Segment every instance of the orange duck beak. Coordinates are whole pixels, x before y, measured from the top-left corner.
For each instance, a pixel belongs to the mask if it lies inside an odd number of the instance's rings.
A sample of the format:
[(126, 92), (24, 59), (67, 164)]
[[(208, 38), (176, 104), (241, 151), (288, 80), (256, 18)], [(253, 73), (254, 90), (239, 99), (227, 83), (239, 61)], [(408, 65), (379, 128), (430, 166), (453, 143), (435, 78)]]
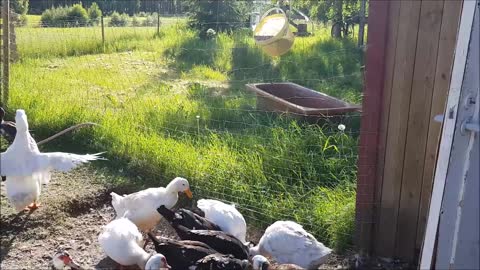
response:
[(186, 189), (184, 192), (188, 198), (192, 199), (193, 197), (193, 195), (190, 189)]

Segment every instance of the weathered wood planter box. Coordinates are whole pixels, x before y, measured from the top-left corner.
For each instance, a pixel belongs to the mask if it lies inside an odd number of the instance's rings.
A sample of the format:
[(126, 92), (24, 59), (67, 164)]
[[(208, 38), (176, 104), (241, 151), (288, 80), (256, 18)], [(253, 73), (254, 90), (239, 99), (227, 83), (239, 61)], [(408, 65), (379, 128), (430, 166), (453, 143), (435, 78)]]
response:
[(312, 120), (329, 116), (341, 116), (348, 113), (361, 111), (361, 106), (353, 105), (341, 100), (293, 83), (259, 83), (255, 84), (246, 84), (246, 89), (255, 92), (257, 96), (257, 101), (256, 105), (258, 110), (270, 112), (287, 113), (304, 118)]

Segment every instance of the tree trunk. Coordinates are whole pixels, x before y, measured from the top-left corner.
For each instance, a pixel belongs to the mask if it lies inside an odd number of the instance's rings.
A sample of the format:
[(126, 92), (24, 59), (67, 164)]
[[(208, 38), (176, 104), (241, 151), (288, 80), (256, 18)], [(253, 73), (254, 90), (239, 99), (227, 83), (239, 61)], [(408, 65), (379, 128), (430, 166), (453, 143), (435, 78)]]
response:
[(334, 14), (335, 12), (332, 28), (332, 36), (336, 38), (341, 38), (342, 34), (341, 35), (342, 30), (343, 20), (343, 0), (335, 0), (334, 5)]
[(364, 38), (365, 20), (366, 4), (366, 0), (360, 0), (360, 12), (359, 17), (360, 15), (359, 22), (358, 43), (358, 47), (361, 48), (364, 44)]

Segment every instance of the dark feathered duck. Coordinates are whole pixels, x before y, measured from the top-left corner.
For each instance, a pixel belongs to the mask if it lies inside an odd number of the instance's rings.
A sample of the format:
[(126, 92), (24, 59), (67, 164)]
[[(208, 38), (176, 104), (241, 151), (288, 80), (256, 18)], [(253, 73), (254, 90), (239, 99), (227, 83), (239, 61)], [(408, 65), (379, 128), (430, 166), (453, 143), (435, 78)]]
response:
[(190, 230), (183, 226), (179, 225), (177, 226), (173, 226), (179, 237), (183, 240), (189, 240), (202, 242), (206, 244), (220, 253), (225, 254), (232, 254), (235, 258), (243, 260), (244, 259), (248, 259), (249, 251), (248, 247), (235, 237), (229, 234), (222, 231), (200, 230)]
[(225, 269), (232, 270), (245, 270), (249, 268), (249, 264), (248, 260), (240, 260), (235, 258), (231, 255), (226, 255), (218, 253), (216, 254), (209, 255), (197, 261), (194, 267), (190, 268), (193, 270), (221, 270)]
[(10, 143), (12, 143), (16, 135), (16, 127), (15, 122), (9, 121), (5, 121), (4, 118), (5, 114), (5, 110), (1, 107), (0, 108), (0, 135), (7, 139)]
[(163, 205), (157, 208), (157, 212), (161, 214), (173, 227), (180, 226), (180, 225), (186, 227), (187, 229), (200, 230), (208, 230), (221, 231), (220, 227), (206, 219), (191, 211), (183, 208), (176, 211), (175, 212), (169, 209)]
[(156, 251), (164, 255), (172, 269), (186, 270), (195, 265), (197, 261), (209, 255), (219, 253), (204, 243), (195, 241), (181, 241), (162, 237), (158, 238), (150, 233), (147, 234), (153, 243)]

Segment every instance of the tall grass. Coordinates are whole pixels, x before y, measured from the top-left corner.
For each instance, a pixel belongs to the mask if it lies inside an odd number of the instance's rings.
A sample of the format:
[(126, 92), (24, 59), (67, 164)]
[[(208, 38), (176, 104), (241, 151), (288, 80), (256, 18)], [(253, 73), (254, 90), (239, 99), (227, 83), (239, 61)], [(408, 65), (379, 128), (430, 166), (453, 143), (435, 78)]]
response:
[(352, 101), (360, 100), (360, 76), (356, 75), (360, 55), (351, 41), (332, 41), (319, 31), (316, 36), (299, 39), (290, 53), (280, 59), (272, 59), (264, 55), (242, 30), (232, 35), (219, 34), (214, 40), (199, 40), (194, 32), (180, 25), (163, 28), (159, 36), (154, 36), (150, 29), (112, 28), (106, 48), (99, 49), (98, 39), (82, 39), (81, 35), (97, 28), (71, 29), (19, 29), (19, 47), (21, 61), (13, 65), (10, 109), (25, 108), (37, 137), (42, 138), (71, 124), (86, 121), (95, 121), (102, 126), (91, 131), (84, 130), (75, 135), (77, 146), (106, 150), (112, 162), (118, 161), (128, 172), (137, 176), (148, 186), (156, 186), (164, 184), (173, 177), (181, 175), (191, 180), (195, 194), (235, 202), (250, 222), (263, 227), (279, 219), (291, 219), (299, 221), (322, 241), (340, 251), (350, 247), (354, 217), (357, 144), (356, 116), (351, 117), (346, 132), (337, 130), (338, 120), (327, 119), (315, 125), (255, 110), (255, 97), (244, 91), (244, 82), (295, 80), (300, 83)]

